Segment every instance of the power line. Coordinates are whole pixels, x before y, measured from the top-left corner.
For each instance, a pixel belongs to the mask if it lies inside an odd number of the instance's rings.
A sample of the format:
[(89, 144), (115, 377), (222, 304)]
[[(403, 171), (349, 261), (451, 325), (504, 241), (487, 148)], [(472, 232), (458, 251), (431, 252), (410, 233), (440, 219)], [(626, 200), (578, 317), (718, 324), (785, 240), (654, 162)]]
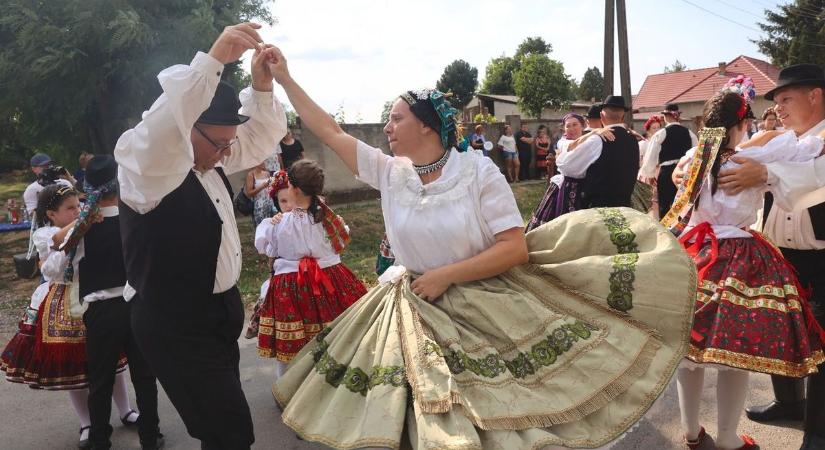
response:
[(752, 13), (751, 12), (747, 10), (743, 10), (741, 6), (734, 5), (726, 2), (727, 1), (721, 0), (716, 0), (720, 3), (736, 10), (740, 12), (743, 12), (752, 16), (762, 19), (764, 18), (763, 16)]
[(681, 1), (706, 12), (716, 17), (734, 24), (747, 29), (761, 33), (762, 31), (752, 27), (733, 20), (719, 14), (711, 10), (707, 9), (688, 0), (681, 0)]

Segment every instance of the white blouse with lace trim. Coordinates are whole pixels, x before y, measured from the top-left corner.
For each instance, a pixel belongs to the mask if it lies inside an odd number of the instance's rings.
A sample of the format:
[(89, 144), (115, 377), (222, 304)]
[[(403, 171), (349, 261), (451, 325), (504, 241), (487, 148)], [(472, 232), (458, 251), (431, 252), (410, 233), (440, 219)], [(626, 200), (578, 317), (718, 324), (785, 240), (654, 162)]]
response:
[(416, 273), (420, 273), (470, 258), (491, 247), (495, 242), (495, 234), (514, 228), (524, 227), (524, 223), (509, 185), (497, 166), (479, 152), (459, 152), (452, 148), (451, 154), (438, 179), (424, 186), (408, 158), (388, 156), (378, 149), (359, 141), (357, 147), (358, 179), (381, 191), (381, 202), (387, 235), (397, 263)]
[(315, 223), (310, 214), (302, 209), (296, 208), (284, 214), (279, 224), (273, 224), (271, 219), (264, 219), (256, 229), (254, 245), (260, 253), (277, 259), (273, 262), (274, 275), (297, 272), (300, 260), (305, 257), (311, 257), (317, 259), (318, 264), (322, 269), (341, 263), (340, 255), (336, 254), (321, 223)]

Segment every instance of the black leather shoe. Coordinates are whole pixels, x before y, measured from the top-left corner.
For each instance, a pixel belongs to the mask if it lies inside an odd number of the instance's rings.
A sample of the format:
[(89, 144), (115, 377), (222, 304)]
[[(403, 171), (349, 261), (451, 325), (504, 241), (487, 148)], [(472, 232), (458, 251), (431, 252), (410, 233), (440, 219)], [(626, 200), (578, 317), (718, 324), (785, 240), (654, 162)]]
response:
[(146, 442), (141, 439), (141, 450), (159, 450), (164, 447), (165, 443), (164, 435), (161, 433), (159, 433), (156, 439), (152, 442)]
[(820, 450), (825, 449), (825, 437), (812, 433), (805, 433), (804, 436), (802, 445), (799, 450)]
[(802, 421), (804, 417), (805, 402), (799, 402), (787, 403), (774, 401), (767, 405), (754, 406), (746, 409), (746, 416), (751, 420), (757, 422), (794, 421)]
[[(79, 441), (78, 444), (78, 449), (82, 450), (86, 450), (91, 449), (92, 446), (88, 437), (87, 438)], [(90, 426), (85, 426), (80, 428), (80, 429), (79, 433), (82, 437), (83, 431), (90, 430)]]

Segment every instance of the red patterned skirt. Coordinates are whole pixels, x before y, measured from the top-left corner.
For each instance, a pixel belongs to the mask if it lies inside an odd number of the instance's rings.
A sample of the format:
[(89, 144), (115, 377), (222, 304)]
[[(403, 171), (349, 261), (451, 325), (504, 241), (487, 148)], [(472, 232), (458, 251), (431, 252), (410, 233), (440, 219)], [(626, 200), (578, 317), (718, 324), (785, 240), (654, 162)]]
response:
[(310, 266), (314, 263), (314, 269), (310, 267), (308, 271), (287, 273), (272, 276), (268, 292), (260, 311), (260, 324), (258, 336), (258, 352), (261, 357), (275, 357), (278, 361), (289, 362), (299, 350), (327, 325), (366, 293), (366, 288), (344, 264), (337, 264), (323, 269), (319, 269), (315, 259), (306, 258), (301, 262)]
[[(86, 362), (85, 336), (86, 332), (82, 318), (73, 318), (69, 312), (69, 289), (67, 285), (54, 283), (50, 286), (47, 294), (41, 305), (33, 325), (21, 322), (19, 331), (9, 343), (3, 353), (2, 367), (9, 381), (28, 384), (32, 388), (48, 390), (69, 390), (86, 388), (88, 384)], [(125, 369), (126, 359), (122, 356), (118, 363), (118, 372)]]
[[(696, 302), (692, 337), (687, 358), (697, 363), (714, 363), (757, 372), (795, 377), (804, 377), (817, 371), (817, 365), (825, 361), (823, 350), (825, 334), (814, 318), (809, 304), (793, 270), (778, 250), (755, 232), (753, 238), (735, 238), (718, 240), (718, 246), (711, 241), (704, 242), (701, 246), (683, 244), (693, 256), (700, 274)], [(705, 238), (700, 235), (697, 240)]]

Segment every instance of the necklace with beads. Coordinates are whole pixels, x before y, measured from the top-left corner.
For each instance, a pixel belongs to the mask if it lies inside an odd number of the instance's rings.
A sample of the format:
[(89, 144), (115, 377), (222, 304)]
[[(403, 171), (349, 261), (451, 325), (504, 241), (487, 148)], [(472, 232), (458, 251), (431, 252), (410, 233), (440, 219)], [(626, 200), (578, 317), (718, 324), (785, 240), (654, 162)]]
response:
[(443, 155), (436, 161), (432, 163), (424, 165), (413, 165), (415, 170), (418, 175), (423, 175), (435, 172), (443, 168), (446, 164), (449, 158), (451, 151), (445, 151)]

